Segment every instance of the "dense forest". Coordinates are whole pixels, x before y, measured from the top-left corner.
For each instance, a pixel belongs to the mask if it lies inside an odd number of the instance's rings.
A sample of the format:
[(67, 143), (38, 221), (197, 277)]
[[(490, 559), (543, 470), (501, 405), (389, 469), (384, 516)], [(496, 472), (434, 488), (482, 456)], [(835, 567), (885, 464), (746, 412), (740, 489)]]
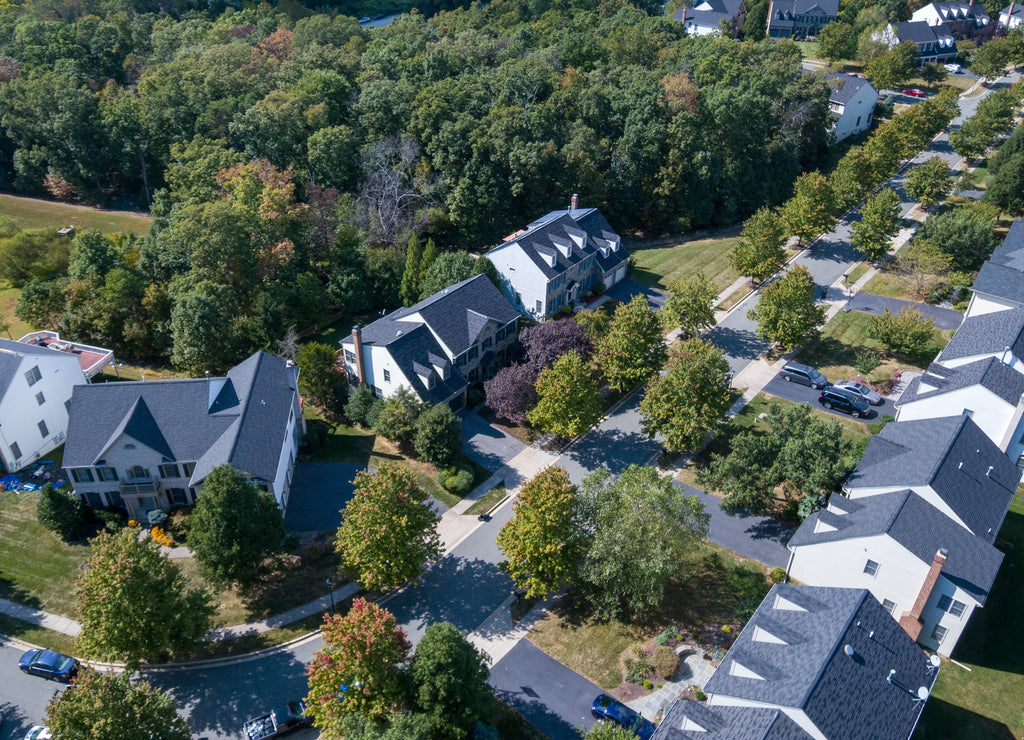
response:
[(762, 205), (784, 201), (798, 173), (819, 166), (828, 149), (828, 89), (822, 75), (802, 75), (799, 48), (793, 43), (685, 37), (681, 25), (620, 0), (494, 0), (483, 7), (415, 10), (384, 29), (362, 28), (355, 18), (332, 11), (310, 11), (293, 0), (238, 9), (211, 4), (203, 10), (168, 4), (32, 2), (20, 7), (0, 0), (0, 188), (111, 205), (150, 208), (156, 218), (151, 233), (140, 239), (80, 235), (62, 260), (38, 247), (36, 263), (9, 253), (32, 240), (0, 225), (0, 263), (20, 263), (22, 275), (2, 275), (25, 286), (20, 315), (111, 346), (128, 357), (166, 357), (186, 369), (221, 369), (253, 348), (271, 346), (289, 326), (306, 326), (337, 310), (355, 311), (397, 303), (409, 238), (434, 240), (442, 250), (482, 249), (579, 193), (582, 205), (599, 207), (618, 230), (673, 231), (738, 222)]

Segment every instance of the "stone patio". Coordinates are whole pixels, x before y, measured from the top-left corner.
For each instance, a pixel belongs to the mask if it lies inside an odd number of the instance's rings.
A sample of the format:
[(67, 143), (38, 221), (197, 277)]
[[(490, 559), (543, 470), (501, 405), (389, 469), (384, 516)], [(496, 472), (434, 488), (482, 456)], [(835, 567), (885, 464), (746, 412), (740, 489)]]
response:
[(704, 656), (709, 654), (702, 648), (689, 645), (681, 645), (675, 649), (681, 660), (680, 667), (672, 679), (652, 693), (626, 703), (630, 707), (652, 721), (660, 717), (664, 710), (684, 693), (689, 686), (694, 685), (703, 689), (718, 665)]

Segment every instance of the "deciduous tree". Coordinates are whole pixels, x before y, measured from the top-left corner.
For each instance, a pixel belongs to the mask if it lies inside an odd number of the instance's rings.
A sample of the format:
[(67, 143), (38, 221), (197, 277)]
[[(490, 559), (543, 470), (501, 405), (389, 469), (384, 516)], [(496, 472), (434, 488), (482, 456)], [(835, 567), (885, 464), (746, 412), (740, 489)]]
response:
[(437, 517), (430, 505), (427, 495), (419, 485), (412, 471), (384, 462), (375, 472), (361, 471), (356, 476), (353, 497), (342, 510), (342, 522), (337, 532), (336, 546), (346, 570), (354, 575), (363, 587), (372, 590), (390, 590), (418, 577), (427, 565), (441, 557), (441, 546), (437, 528)]
[(685, 558), (706, 534), (709, 518), (697, 496), (686, 496), (684, 488), (675, 486), (670, 476), (661, 477), (655, 469), (632, 465), (616, 478), (604, 467), (587, 476), (581, 487), (584, 515), (593, 533), (581, 573), (583, 583), (599, 616), (610, 618), (621, 614), (634, 615), (649, 614), (662, 604), (669, 578), (678, 574)]
[(865, 70), (867, 75), (878, 89), (890, 89), (909, 80), (915, 71), (917, 51), (915, 44), (911, 41), (906, 41), (897, 45), (888, 51), (881, 54), (869, 62)]
[[(395, 393), (378, 401), (380, 407), (374, 415), (371, 424), (375, 432), (392, 441), (401, 444), (411, 444), (415, 438), (417, 421), (424, 408), (424, 404), (414, 392), (407, 386), (403, 385)], [(368, 414), (367, 421), (371, 421)]]
[(568, 439), (584, 432), (599, 421), (603, 413), (601, 398), (586, 366), (578, 354), (569, 352), (540, 374), (536, 383), (538, 401), (534, 408), (526, 414), (528, 421), (546, 431)]
[(315, 725), (326, 740), (341, 740), (347, 736), (344, 732), (343, 723), (347, 715), (363, 714), (376, 718), (383, 718), (400, 705), (405, 697), (405, 682), (402, 666), (409, 660), (411, 647), (402, 628), (397, 626), (394, 614), (362, 598), (356, 598), (346, 615), (325, 615), (322, 631), (323, 647), (315, 653), (306, 670), (309, 687), (306, 703)]
[(461, 449), (461, 440), (462, 422), (446, 404), (438, 404), (424, 410), (417, 419), (414, 446), (417, 453), (424, 460), (438, 467), (442, 467), (452, 462), (458, 455)]
[(740, 240), (729, 254), (729, 264), (739, 272), (757, 281), (761, 281), (775, 274), (785, 262), (785, 226), (781, 218), (774, 212), (767, 208), (762, 208), (753, 214), (744, 224)]
[(923, 295), (926, 285), (926, 281), (929, 276), (946, 274), (952, 265), (952, 257), (946, 253), (939, 247), (930, 241), (915, 239), (899, 251), (897, 262), (897, 267), (901, 275), (905, 277), (915, 287), (917, 295)]
[(825, 319), (825, 309), (815, 304), (815, 285), (812, 277), (805, 266), (796, 266), (781, 279), (765, 288), (756, 307), (747, 312), (748, 318), (758, 323), (757, 334), (768, 341), (780, 344), (790, 351), (806, 339), (816, 334)]
[(260, 489), (240, 471), (225, 463), (215, 468), (207, 475), (191, 516), (188, 543), (199, 565), (200, 572), (211, 582), (222, 584), (237, 583), (244, 588), (254, 585), (265, 573), (268, 559), (280, 551), (284, 532), (283, 518), (273, 494)]
[(602, 374), (610, 386), (621, 391), (631, 388), (647, 380), (663, 366), (666, 356), (661, 324), (644, 296), (635, 296), (629, 303), (617, 305), (608, 334), (597, 345), (597, 359)]
[(921, 357), (935, 338), (935, 329), (933, 320), (924, 318), (919, 309), (906, 306), (895, 312), (886, 307), (883, 314), (872, 317), (871, 325), (868, 330), (868, 335), (882, 344), (887, 350), (904, 356)]
[(975, 204), (955, 207), (937, 214), (927, 219), (918, 230), (915, 236), (915, 240), (931, 242), (952, 258), (952, 269), (966, 271), (978, 269), (991, 254), (998, 242), (994, 230), (998, 214), (995, 209), (986, 204)]
[(337, 355), (334, 348), (327, 344), (319, 342), (308, 342), (299, 349), (297, 361), (300, 371), (298, 382), (300, 392), (313, 403), (331, 414), (337, 413), (345, 400), (346, 382), (344, 371), (339, 367)]
[(711, 343), (696, 337), (674, 347), (667, 365), (667, 373), (652, 378), (640, 405), (642, 429), (650, 436), (663, 435), (667, 449), (679, 451), (700, 449), (708, 434), (723, 417), (731, 404), (730, 380), (731, 373), (722, 351)]
[(131, 672), (143, 660), (155, 662), (167, 651), (186, 650), (209, 629), (213, 611), (209, 593), (202, 589), (190, 588), (183, 574), (165, 557), (159, 554), (157, 545), (151, 538), (140, 539), (136, 529), (128, 528), (114, 535), (105, 532), (92, 541), (90, 558), (86, 569), (76, 584), (76, 601), (81, 618), (82, 630), (77, 641), (78, 649), (91, 658), (107, 661), (124, 661)]
[(73, 689), (56, 694), (47, 705), (46, 723), (54, 739), (73, 738), (77, 740), (103, 740), (145, 738), (149, 740), (189, 740), (191, 733), (187, 722), (178, 712), (178, 708), (170, 696), (142, 680), (132, 681), (130, 671), (124, 671), (120, 675), (106, 674), (90, 669), (83, 669), (75, 680)]
[(497, 542), (507, 559), (501, 566), (528, 598), (542, 598), (575, 580), (586, 546), (586, 533), (583, 523), (577, 489), (570, 481), (565, 469), (557, 467), (548, 467), (537, 474), (524, 485), (514, 503), (514, 515), (499, 531)]
[(552, 365), (556, 360), (569, 351), (575, 351), (586, 363), (593, 353), (593, 344), (583, 327), (571, 318), (565, 318), (546, 322), (522, 330), (519, 338), (526, 352), (526, 362), (535, 374)]
[(857, 50), (857, 36), (852, 26), (841, 22), (833, 22), (826, 25), (819, 33), (817, 39), (820, 54), (833, 64), (840, 59), (853, 59)]
[(527, 415), (537, 402), (536, 380), (538, 376), (528, 364), (522, 364), (513, 364), (500, 370), (494, 377), (484, 383), (487, 407), (500, 417), (518, 425), (526, 424)]
[(679, 327), (684, 337), (693, 337), (716, 325), (714, 306), (718, 292), (712, 282), (701, 272), (691, 277), (674, 279), (668, 284), (669, 297), (660, 313), (664, 325), (669, 328)]
[(411, 667), (411, 673), (415, 688), (414, 702), (420, 711), (435, 718), (438, 723), (459, 733), (467, 733), (479, 719), (487, 719), (494, 700), (493, 693), (487, 682), (489, 672), (487, 655), (467, 640), (451, 622), (439, 622), (428, 625), (419, 644)]
[(810, 172), (799, 176), (794, 185), (794, 195), (782, 206), (782, 219), (789, 233), (800, 237), (803, 243), (807, 243), (833, 228), (835, 224), (835, 199), (829, 179), (817, 172)]
[(926, 209), (930, 208), (943, 200), (951, 190), (952, 184), (952, 178), (948, 165), (938, 156), (929, 158), (926, 162), (912, 168), (907, 176), (905, 185), (907, 193)]
[(885, 188), (876, 194), (869, 196), (860, 214), (860, 220), (853, 224), (850, 242), (859, 248), (870, 261), (878, 261), (887, 254), (892, 239), (899, 230), (900, 220), (900, 204), (898, 195), (890, 188)]

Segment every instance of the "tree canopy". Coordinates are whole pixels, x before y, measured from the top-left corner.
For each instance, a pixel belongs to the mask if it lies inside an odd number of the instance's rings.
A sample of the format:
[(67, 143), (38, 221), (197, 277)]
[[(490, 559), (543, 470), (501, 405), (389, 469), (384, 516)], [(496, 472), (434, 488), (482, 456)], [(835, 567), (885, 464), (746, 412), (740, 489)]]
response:
[(693, 337), (716, 325), (714, 306), (718, 293), (713, 283), (701, 272), (689, 278), (677, 278), (671, 281), (668, 286), (669, 297), (660, 313), (664, 325), (669, 328), (678, 327), (684, 337)]
[(636, 296), (629, 302), (616, 307), (608, 333), (602, 338), (597, 347), (597, 359), (602, 375), (610, 386), (620, 391), (629, 389), (645, 381), (662, 368), (666, 358), (661, 324), (645, 296)]
[(825, 309), (815, 304), (815, 285), (812, 277), (806, 267), (800, 265), (789, 270), (785, 276), (764, 289), (756, 306), (747, 313), (750, 319), (758, 322), (757, 334), (767, 340), (779, 344), (790, 350), (817, 333), (825, 318)]
[(209, 593), (201, 589), (189, 587), (187, 579), (167, 558), (159, 554), (157, 544), (150, 538), (140, 539), (135, 528), (127, 528), (115, 535), (104, 533), (92, 541), (92, 551), (86, 569), (76, 584), (76, 600), (83, 627), (76, 644), (85, 655), (103, 661), (124, 661), (130, 668), (137, 667), (141, 661), (157, 662), (167, 651), (186, 650), (209, 629), (213, 611)]
[(567, 438), (582, 434), (598, 421), (604, 413), (597, 387), (590, 376), (590, 372), (577, 353), (569, 352), (540, 374), (536, 382), (537, 404), (526, 415), (528, 420), (545, 431)]
[(897, 234), (901, 220), (899, 198), (893, 189), (885, 188), (869, 197), (860, 214), (860, 219), (853, 224), (850, 241), (861, 250), (869, 260), (877, 261), (883, 258), (888, 252), (892, 238)]

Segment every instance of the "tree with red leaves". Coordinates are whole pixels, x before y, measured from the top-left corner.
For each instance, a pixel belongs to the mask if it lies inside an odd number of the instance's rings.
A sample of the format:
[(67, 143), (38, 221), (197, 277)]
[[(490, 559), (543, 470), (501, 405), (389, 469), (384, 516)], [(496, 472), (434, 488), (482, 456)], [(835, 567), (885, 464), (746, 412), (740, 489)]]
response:
[(527, 414), (537, 402), (537, 395), (535, 386), (537, 374), (532, 367), (526, 364), (514, 364), (500, 370), (493, 378), (484, 384), (487, 406), (498, 416), (518, 425), (525, 425)]

